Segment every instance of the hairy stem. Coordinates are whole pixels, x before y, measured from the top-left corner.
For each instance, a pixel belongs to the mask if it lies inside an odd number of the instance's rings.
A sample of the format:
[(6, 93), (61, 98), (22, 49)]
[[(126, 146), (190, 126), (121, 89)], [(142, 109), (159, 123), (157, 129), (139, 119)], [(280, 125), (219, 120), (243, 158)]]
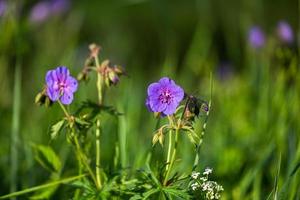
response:
[(178, 142), (179, 128), (176, 128), (175, 135), (174, 147), (173, 149), (172, 156), (170, 162), (169, 167), (166, 173), (165, 179), (164, 180), (163, 185), (167, 185), (168, 180), (170, 173), (175, 161), (177, 150)]
[[(87, 159), (81, 148), (80, 144), (79, 144), (77, 136), (75, 132), (74, 127), (70, 127), (72, 128), (72, 138), (75, 144), (76, 151), (76, 155), (79, 162), (80, 163), (84, 166), (85, 166), (93, 180), (96, 186), (98, 186), (97, 183), (96, 178), (89, 164), (88, 163)], [(59, 99), (58, 102), (61, 108), (68, 119), (72, 118), (71, 117), (71, 116), (68, 112), (63, 104), (62, 104)], [(81, 174), (81, 167), (79, 163), (79, 168)]]
[[(98, 117), (96, 124), (96, 176), (98, 189), (102, 187), (101, 174), (101, 162), (100, 164), (101, 159), (100, 154), (101, 156), (100, 141), (100, 135), (101, 123), (99, 118)], [(99, 61), (97, 56), (96, 55), (95, 60), (96, 66), (98, 70), (97, 77), (97, 83), (98, 97), (98, 101), (99, 105), (101, 105), (103, 100), (103, 82), (102, 77), (99, 71), (100, 70), (100, 66)]]
[(93, 180), (97, 187), (97, 182), (94, 174), (90, 166), (87, 161), (87, 159), (81, 148), (80, 143), (79, 145), (78, 139), (76, 135), (77, 134), (73, 134), (73, 137), (76, 149), (76, 154), (77, 152), (78, 157), (83, 165), (86, 167), (89, 173)]
[(203, 138), (205, 134), (207, 123), (209, 116), (211, 108), (212, 98), (213, 82), (212, 77), (212, 73), (210, 73), (210, 99), (208, 105), (208, 111), (206, 113), (205, 121), (204, 121), (201, 134), (200, 136), (200, 140), (198, 144), (196, 149), (196, 153), (194, 161), (193, 169), (194, 171), (197, 167), (199, 162), (199, 156), (200, 148), (202, 144), (203, 140)]
[(167, 160), (166, 167), (166, 171), (168, 171), (170, 164), (171, 155), (172, 141), (172, 130), (169, 131), (168, 147)]
[(70, 116), (70, 115), (64, 106), (59, 99), (58, 102), (65, 115), (69, 120)]

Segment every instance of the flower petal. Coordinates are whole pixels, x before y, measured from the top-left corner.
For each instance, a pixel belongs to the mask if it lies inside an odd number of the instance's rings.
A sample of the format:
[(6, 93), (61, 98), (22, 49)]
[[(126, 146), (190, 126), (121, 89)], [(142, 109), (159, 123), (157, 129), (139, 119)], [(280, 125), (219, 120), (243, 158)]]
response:
[(65, 87), (66, 92), (70, 92), (73, 93), (77, 90), (78, 86), (78, 81), (74, 78), (70, 76), (68, 78), (67, 76), (66, 83), (66, 89)]
[(71, 103), (73, 100), (73, 93), (64, 92), (64, 93), (60, 98), (60, 99), (62, 103), (63, 104), (67, 105), (71, 104)]
[(66, 80), (70, 73), (67, 67), (63, 66), (61, 66), (55, 69), (56, 73), (56, 74), (58, 81), (62, 82), (66, 81)]
[(154, 100), (150, 101), (150, 107), (153, 112), (161, 112), (165, 110), (167, 105), (166, 103), (162, 103), (157, 99), (158, 100)]
[(149, 96), (156, 95), (157, 95), (160, 89), (160, 84), (158, 83), (153, 83), (149, 85), (147, 91), (147, 92)]
[(53, 85), (54, 82), (57, 81), (57, 77), (55, 71), (56, 70), (49, 70), (46, 75), (45, 79), (47, 86), (49, 86)]
[(175, 113), (176, 109), (179, 104), (179, 102), (173, 101), (173, 102), (166, 106), (166, 109), (162, 112), (166, 115), (170, 115), (174, 113)]
[(176, 83), (171, 79), (167, 77), (164, 77), (160, 79), (159, 82), (160, 84), (164, 86), (166, 85), (169, 86), (167, 85), (172, 85)]
[(59, 91), (57, 90), (52, 89), (54, 88), (48, 87), (47, 86), (47, 92), (46, 90), (47, 94), (47, 95), (51, 100), (52, 101), (57, 101), (59, 97)]
[(150, 103), (149, 96), (146, 100), (145, 104), (147, 108), (150, 112), (154, 112), (151, 108)]
[(174, 87), (173, 85), (172, 91), (173, 89), (172, 94), (174, 95), (174, 99), (173, 100), (179, 103), (180, 102), (183, 100), (184, 96), (184, 91), (180, 86), (176, 85)]

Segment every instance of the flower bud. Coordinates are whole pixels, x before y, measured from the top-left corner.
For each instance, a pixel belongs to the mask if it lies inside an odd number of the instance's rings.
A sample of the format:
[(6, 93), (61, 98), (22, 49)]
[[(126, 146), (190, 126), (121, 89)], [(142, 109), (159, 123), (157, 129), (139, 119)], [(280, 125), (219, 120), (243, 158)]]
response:
[(125, 74), (125, 70), (120, 66), (115, 65), (113, 68), (114, 72), (115, 72), (119, 75), (124, 75)]
[(111, 84), (115, 85), (119, 82), (119, 78), (117, 74), (113, 71), (109, 71), (108, 73), (108, 77)]
[(111, 62), (107, 59), (105, 60), (101, 63), (101, 68), (108, 68), (110, 63)]
[(39, 105), (40, 106), (45, 105), (46, 107), (50, 107), (52, 104), (53, 103), (46, 94), (46, 90), (44, 88), (43, 91), (40, 92), (36, 95), (35, 100), (35, 104)]
[(89, 77), (88, 78), (88, 73), (84, 72), (80, 72), (77, 76), (77, 80), (80, 81), (88, 81)]
[(100, 50), (100, 46), (99, 46), (94, 43), (93, 43), (89, 45), (90, 52), (90, 56), (95, 58), (96, 57), (98, 56)]

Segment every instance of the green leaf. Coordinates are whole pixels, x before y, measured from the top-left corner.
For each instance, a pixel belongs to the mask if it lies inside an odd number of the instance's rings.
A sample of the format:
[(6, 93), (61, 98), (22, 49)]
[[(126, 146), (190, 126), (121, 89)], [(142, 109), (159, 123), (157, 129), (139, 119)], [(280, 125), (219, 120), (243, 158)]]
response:
[(58, 156), (57, 155), (50, 146), (38, 145), (32, 145), (34, 149), (35, 153), (35, 159), (46, 169), (52, 172), (58, 172), (61, 168), (61, 162)]
[(86, 120), (91, 120), (95, 118), (96, 116), (102, 112), (104, 112), (114, 116), (116, 116), (123, 115), (117, 111), (114, 107), (110, 106), (100, 105), (96, 103), (89, 101), (85, 101), (87, 102), (83, 102), (83, 103), (77, 111), (76, 114), (79, 114), (85, 117)]
[(50, 135), (52, 140), (56, 138), (62, 129), (64, 125), (65, 121), (64, 119), (62, 120), (61, 120), (57, 122), (53, 125), (51, 126)]
[(142, 198), (143, 197), (139, 194), (137, 194), (135, 195), (128, 200), (141, 200)]
[(164, 192), (175, 197), (179, 197), (185, 199), (189, 199), (191, 198), (189, 194), (188, 195), (187, 191), (179, 189), (173, 188), (164, 188)]
[(152, 189), (144, 193), (143, 194), (143, 199), (147, 200), (145, 199), (147, 199), (152, 195), (160, 191), (161, 190), (157, 188), (153, 188), (155, 189)]

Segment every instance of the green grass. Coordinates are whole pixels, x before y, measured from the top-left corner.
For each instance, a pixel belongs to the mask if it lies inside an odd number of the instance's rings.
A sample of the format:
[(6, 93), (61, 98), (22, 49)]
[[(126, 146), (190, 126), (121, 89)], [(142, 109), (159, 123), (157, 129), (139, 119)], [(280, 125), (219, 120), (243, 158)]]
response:
[[(24, 40), (19, 47), (22, 58), (22, 65), (15, 66), (15, 51), (16, 29), (15, 18), (12, 14), (0, 19), (0, 88), (0, 178), (0, 196), (10, 193), (10, 187), (20, 190), (45, 183), (52, 174), (42, 168), (34, 158), (31, 143), (48, 145), (50, 140), (49, 129), (62, 115), (59, 106), (55, 105), (50, 108), (37, 107), (34, 103), (35, 94), (42, 88), (46, 71), (60, 65), (67, 65), (75, 76), (80, 70), (88, 53), (87, 47), (90, 42), (98, 42), (103, 48), (100, 58), (109, 58), (115, 63), (122, 64), (128, 72), (128, 77), (122, 77), (121, 84), (109, 91), (105, 101), (110, 105), (115, 105), (123, 115), (119, 117), (104, 116), (101, 143), (101, 164), (105, 170), (123, 168), (137, 169), (145, 167), (146, 159), (152, 149), (152, 159), (154, 163), (167, 153), (158, 144), (153, 148), (151, 142), (157, 121), (144, 105), (147, 85), (163, 76), (170, 76), (188, 92), (208, 100), (210, 99), (210, 73), (212, 72), (214, 83), (212, 94), (212, 107), (199, 157), (199, 164), (202, 169), (208, 166), (214, 168), (214, 177), (224, 188), (223, 199), (300, 199), (300, 177), (299, 173), (300, 157), (299, 123), (300, 105), (299, 50), (296, 43), (291, 47), (282, 46), (278, 44), (274, 31), (277, 21), (282, 18), (289, 20), (295, 32), (299, 22), (297, 2), (278, 0), (273, 3), (268, 1), (231, 1), (227, 2), (203, 0), (171, 3), (156, 1), (123, 1), (119, 4), (115, 3), (94, 1), (94, 3), (74, 2), (73, 7), (66, 15), (53, 18), (41, 25), (33, 26), (27, 23), (26, 16), (31, 3), (23, 2), (27, 7), (18, 26)], [(56, 140), (49, 143), (60, 157), (63, 164), (63, 176), (69, 177), (76, 172), (76, 159), (71, 152), (71, 145), (65, 142), (65, 135), (61, 134)], [(187, 174), (191, 172), (194, 162), (194, 149), (187, 137), (181, 136), (177, 152), (182, 159), (176, 169)], [(258, 23), (262, 25), (268, 34), (268, 41), (266, 47), (260, 51), (254, 51), (247, 45), (247, 31), (250, 25)], [(70, 111), (87, 99), (97, 99), (95, 77), (92, 77), (89, 84), (82, 84), (76, 94), (74, 103), (70, 107)], [(229, 62), (232, 67), (232, 74), (224, 80), (218, 76), (218, 64), (223, 61)], [(65, 199), (71, 188), (67, 185), (61, 185), (53, 194), (53, 199)], [(203, 117), (195, 123), (197, 133), (202, 131)], [(94, 143), (86, 149), (94, 156)], [(18, 90), (22, 90), (22, 98), (18, 97)], [(22, 145), (15, 149), (17, 140)]]

